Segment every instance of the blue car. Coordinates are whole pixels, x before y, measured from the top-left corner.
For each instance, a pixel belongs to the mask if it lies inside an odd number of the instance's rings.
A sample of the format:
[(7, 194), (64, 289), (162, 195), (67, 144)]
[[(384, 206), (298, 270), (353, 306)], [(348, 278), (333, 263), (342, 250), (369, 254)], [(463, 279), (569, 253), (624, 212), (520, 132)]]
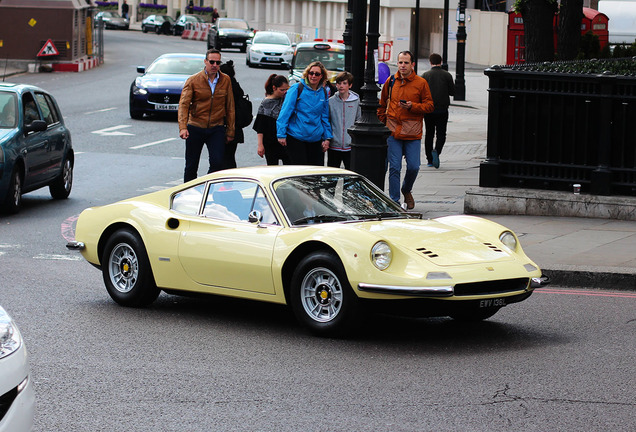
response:
[(129, 109), (130, 117), (134, 119), (142, 119), (144, 114), (171, 113), (177, 113), (179, 101), (184, 83), (190, 76), (201, 71), (204, 67), (205, 54), (170, 53), (162, 55), (156, 59), (147, 69), (142, 66), (137, 66), (137, 72), (144, 74), (134, 80), (130, 88)]
[(48, 185), (53, 199), (64, 199), (68, 197), (72, 188), (74, 157), (70, 131), (66, 128), (60, 110), (53, 96), (41, 89), (31, 85), (0, 83), (0, 200), (1, 210), (5, 213), (17, 213), (21, 205), (21, 195)]

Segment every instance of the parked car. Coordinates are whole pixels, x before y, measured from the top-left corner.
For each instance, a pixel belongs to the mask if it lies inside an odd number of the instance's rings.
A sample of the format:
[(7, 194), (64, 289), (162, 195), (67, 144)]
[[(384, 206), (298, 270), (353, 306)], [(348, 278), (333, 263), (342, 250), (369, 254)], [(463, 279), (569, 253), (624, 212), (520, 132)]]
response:
[(541, 271), (524, 253), (515, 234), (499, 224), (473, 216), (450, 216), (427, 220), (420, 214), (406, 212), (367, 179), (353, 172), (334, 168), (299, 166), (260, 166), (220, 171), (172, 188), (100, 207), (83, 210), (77, 222), (75, 240), (67, 245), (70, 249), (79, 249), (86, 260), (101, 269), (108, 294), (120, 305), (136, 307), (151, 304), (162, 290), (173, 294), (205, 293), (238, 297), (290, 305), (298, 320), (318, 335), (331, 335), (348, 331), (362, 308), (378, 307), (382, 310), (426, 316), (449, 316), (462, 320), (482, 320), (494, 315), (500, 308), (527, 299), (542, 282)]
[(30, 374), (27, 351), (21, 334), (16, 324), (0, 305), (0, 432), (22, 432), (30, 431), (33, 426), (35, 406), (35, 395), (33, 378)]
[(315, 61), (321, 61), (329, 73), (329, 80), (334, 83), (335, 77), (339, 72), (344, 71), (345, 61), (345, 47), (343, 44), (334, 42), (314, 41), (312, 42), (302, 42), (297, 44), (290, 67), (290, 73), (288, 77), (290, 85), (302, 80), (302, 73), (309, 64)]
[(19, 211), (23, 194), (47, 186), (53, 199), (64, 199), (69, 196), (72, 186), (74, 158), (70, 132), (65, 125), (60, 109), (52, 95), (36, 86), (21, 84), (0, 83), (0, 203), (3, 211), (7, 213), (15, 213)]
[(157, 34), (172, 34), (172, 30), (175, 20), (171, 16), (167, 15), (151, 15), (142, 20), (141, 28), (144, 33), (149, 32), (154, 32)]
[(254, 31), (245, 20), (233, 18), (218, 18), (210, 28), (207, 38), (207, 43), (208, 49), (213, 48), (220, 50), (223, 48), (238, 48), (242, 53), (246, 52), (248, 40), (254, 37)]
[(100, 19), (104, 24), (105, 29), (118, 29), (129, 30), (129, 20), (119, 15), (119, 13), (114, 11), (100, 11), (95, 16), (95, 20), (96, 24)]
[(172, 33), (177, 36), (181, 35), (183, 32), (187, 23), (194, 24), (203, 24), (207, 22), (199, 15), (189, 14), (182, 14), (173, 26)]
[(281, 32), (259, 31), (254, 36), (252, 40), (248, 41), (246, 57), (246, 64), (250, 67), (268, 65), (280, 66), (291, 62), (293, 57), (294, 49), (287, 35)]
[(142, 119), (144, 114), (169, 113), (176, 113), (183, 86), (188, 77), (202, 70), (204, 66), (205, 54), (170, 53), (159, 56), (148, 68), (137, 66), (137, 72), (143, 74), (131, 84), (129, 98), (129, 109), (130, 117), (134, 119)]

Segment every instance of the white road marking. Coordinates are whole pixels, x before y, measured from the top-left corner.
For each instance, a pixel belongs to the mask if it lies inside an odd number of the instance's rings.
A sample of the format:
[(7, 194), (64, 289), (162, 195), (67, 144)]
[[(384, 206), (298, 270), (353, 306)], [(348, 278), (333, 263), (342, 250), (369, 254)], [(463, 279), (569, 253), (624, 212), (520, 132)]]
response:
[(148, 143), (136, 146), (130, 147), (130, 149), (138, 149), (142, 148), (159, 144), (171, 141), (176, 140), (176, 138), (169, 138), (162, 140)]
[(64, 255), (50, 254), (40, 254), (33, 257), (34, 259), (53, 260), (62, 260), (77, 261), (81, 261), (83, 257), (79, 256)]
[(94, 134), (98, 134), (104, 136), (133, 136), (135, 135), (131, 133), (121, 132), (117, 130), (119, 129), (131, 127), (133, 127), (130, 125), (117, 125), (119, 126), (115, 126), (91, 132)]
[(105, 112), (117, 109), (116, 107), (110, 107), (112, 108), (107, 108), (99, 110), (88, 112), (84, 113), (87, 115), (98, 113)]

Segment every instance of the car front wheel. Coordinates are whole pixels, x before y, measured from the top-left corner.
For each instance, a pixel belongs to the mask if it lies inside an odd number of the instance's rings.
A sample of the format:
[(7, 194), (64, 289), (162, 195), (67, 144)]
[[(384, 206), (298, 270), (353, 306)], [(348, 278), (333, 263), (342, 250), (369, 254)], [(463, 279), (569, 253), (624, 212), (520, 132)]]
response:
[(144, 244), (138, 235), (128, 230), (124, 229), (115, 232), (107, 241), (103, 254), (101, 264), (104, 282), (109, 294), (114, 301), (123, 306), (136, 307), (147, 306), (157, 298), (160, 292), (155, 283)]
[(9, 182), (9, 186), (7, 190), (7, 193), (3, 207), (4, 212), (10, 214), (14, 214), (18, 212), (20, 208), (21, 204), (22, 188), (22, 178), (18, 169), (14, 168)]
[(70, 194), (72, 188), (73, 178), (73, 161), (67, 157), (64, 161), (62, 171), (60, 175), (49, 185), (50, 195), (55, 199), (66, 199)]
[(148, 31), (147, 27), (144, 25), (142, 25), (142, 31), (143, 33), (147, 33)]
[(321, 251), (310, 254), (301, 260), (292, 278), (291, 285), (290, 299), (292, 310), (299, 321), (311, 331), (320, 336), (340, 336), (352, 329), (358, 314), (358, 299), (349, 285), (343, 266), (338, 257), (332, 253)]

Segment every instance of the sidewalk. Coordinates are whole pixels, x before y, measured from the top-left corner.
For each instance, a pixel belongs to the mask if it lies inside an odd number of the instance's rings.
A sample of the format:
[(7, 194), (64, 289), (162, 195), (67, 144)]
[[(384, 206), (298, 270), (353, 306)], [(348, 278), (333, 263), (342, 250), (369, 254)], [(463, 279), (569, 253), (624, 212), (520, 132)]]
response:
[[(516, 232), (527, 255), (536, 262), (557, 285), (622, 290), (636, 290), (636, 222), (623, 220), (577, 217), (502, 215), (487, 214), (480, 216), (502, 224)], [(479, 186), (479, 165), (486, 156), (488, 79), (483, 73), (483, 66), (467, 65), (465, 74), (466, 86), (466, 101), (451, 103), (447, 138), (439, 170), (422, 165), (413, 192), (416, 202), (415, 211), (422, 212), (425, 218), (464, 213), (465, 193)], [(0, 77), (25, 72), (9, 66), (6, 71), (0, 71)], [(420, 73), (428, 69), (428, 62), (421, 59), (417, 66)], [(449, 61), (449, 70), (455, 75), (455, 65)]]

